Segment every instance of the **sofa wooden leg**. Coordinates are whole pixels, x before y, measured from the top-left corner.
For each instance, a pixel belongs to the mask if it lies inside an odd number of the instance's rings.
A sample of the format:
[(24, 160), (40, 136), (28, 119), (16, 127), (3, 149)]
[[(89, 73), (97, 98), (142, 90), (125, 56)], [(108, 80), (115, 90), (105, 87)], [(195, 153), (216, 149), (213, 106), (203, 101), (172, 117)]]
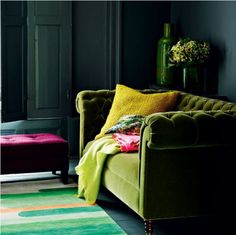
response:
[(152, 220), (144, 220), (145, 230), (146, 235), (152, 235), (153, 229), (153, 225)]

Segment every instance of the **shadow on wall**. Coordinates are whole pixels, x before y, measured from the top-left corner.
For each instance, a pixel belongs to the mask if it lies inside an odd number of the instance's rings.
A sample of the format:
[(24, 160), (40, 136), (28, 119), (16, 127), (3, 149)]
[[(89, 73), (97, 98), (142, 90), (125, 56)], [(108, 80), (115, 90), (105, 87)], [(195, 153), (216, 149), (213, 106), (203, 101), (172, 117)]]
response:
[(220, 69), (223, 65), (225, 58), (225, 46), (223, 45), (218, 44), (218, 45), (213, 44), (209, 41), (211, 48), (211, 50), (209, 60), (207, 64), (206, 78), (207, 78), (205, 82), (205, 87), (206, 93), (211, 94), (217, 94), (218, 92), (219, 71), (219, 67)]

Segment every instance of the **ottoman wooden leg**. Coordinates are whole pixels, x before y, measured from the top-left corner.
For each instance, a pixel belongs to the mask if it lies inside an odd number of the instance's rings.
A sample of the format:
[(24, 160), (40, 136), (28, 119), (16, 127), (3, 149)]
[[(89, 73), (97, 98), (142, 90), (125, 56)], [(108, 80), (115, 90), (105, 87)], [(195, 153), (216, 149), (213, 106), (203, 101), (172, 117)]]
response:
[(69, 163), (68, 157), (66, 157), (63, 168), (62, 167), (61, 173), (62, 181), (64, 184), (68, 184), (68, 177)]
[(68, 184), (68, 171), (64, 170), (63, 169), (61, 173), (62, 177), (62, 180), (63, 184)]

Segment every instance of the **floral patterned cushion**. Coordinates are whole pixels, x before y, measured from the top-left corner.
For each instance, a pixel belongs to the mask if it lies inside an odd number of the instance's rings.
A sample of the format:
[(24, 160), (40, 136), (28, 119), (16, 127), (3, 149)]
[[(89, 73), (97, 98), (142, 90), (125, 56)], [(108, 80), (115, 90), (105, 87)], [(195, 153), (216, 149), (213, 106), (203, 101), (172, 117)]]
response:
[(140, 133), (140, 129), (142, 125), (144, 118), (144, 116), (138, 115), (125, 115), (121, 117), (118, 122), (107, 131), (106, 134), (115, 133), (120, 133), (130, 135), (139, 135)]

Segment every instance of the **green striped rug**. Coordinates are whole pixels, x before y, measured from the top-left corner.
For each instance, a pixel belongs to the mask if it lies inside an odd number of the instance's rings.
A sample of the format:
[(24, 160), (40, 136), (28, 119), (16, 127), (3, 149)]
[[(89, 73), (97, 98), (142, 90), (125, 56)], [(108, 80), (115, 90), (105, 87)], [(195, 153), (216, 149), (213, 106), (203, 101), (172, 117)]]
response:
[(57, 235), (98, 234), (104, 235), (107, 234), (115, 234), (117, 235), (126, 234), (106, 213), (102, 208), (97, 205), (89, 205), (83, 200), (76, 197), (77, 188), (64, 188), (62, 189), (55, 189), (41, 190), (37, 193), (13, 194), (1, 195), (1, 234), (4, 235), (10, 234), (19, 235)]

